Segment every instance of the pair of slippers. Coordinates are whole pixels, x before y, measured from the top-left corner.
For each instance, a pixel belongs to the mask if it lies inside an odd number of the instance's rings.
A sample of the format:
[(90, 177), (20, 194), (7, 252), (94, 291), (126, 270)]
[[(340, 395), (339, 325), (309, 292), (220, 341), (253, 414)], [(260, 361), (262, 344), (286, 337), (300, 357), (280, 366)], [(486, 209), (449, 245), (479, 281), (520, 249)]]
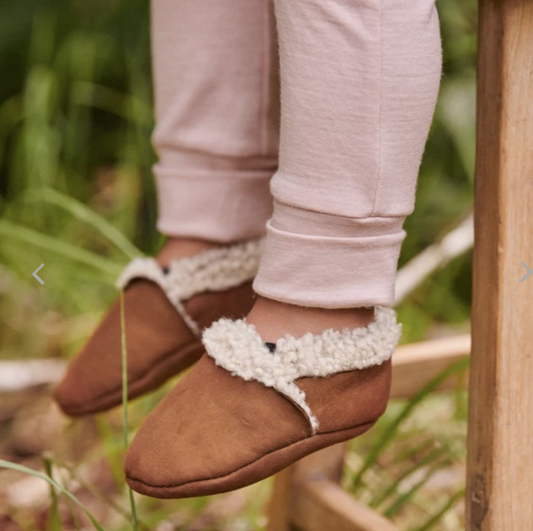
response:
[[(328, 330), (319, 335), (307, 334), (299, 338), (286, 335), (275, 343), (264, 343), (254, 327), (243, 320), (253, 305), (252, 281), (257, 271), (261, 249), (261, 241), (251, 241), (208, 251), (173, 263), (164, 270), (151, 258), (139, 258), (129, 264), (118, 281), (118, 288), (124, 288), (126, 340), (128, 352), (128, 397), (135, 398), (157, 388), (171, 377), (197, 363), (151, 413), (136, 434), (125, 458), (126, 481), (136, 492), (158, 498), (181, 498), (217, 494), (246, 486), (266, 478), (314, 451), (356, 437), (369, 429), (385, 411), (390, 391), (391, 370), (390, 359), (402, 331), (392, 308), (376, 307), (374, 321), (366, 327), (340, 331)], [(72, 361), (64, 378), (55, 391), (55, 399), (66, 414), (76, 416), (98, 413), (121, 404), (122, 384), (120, 304), (117, 300), (78, 356)]]

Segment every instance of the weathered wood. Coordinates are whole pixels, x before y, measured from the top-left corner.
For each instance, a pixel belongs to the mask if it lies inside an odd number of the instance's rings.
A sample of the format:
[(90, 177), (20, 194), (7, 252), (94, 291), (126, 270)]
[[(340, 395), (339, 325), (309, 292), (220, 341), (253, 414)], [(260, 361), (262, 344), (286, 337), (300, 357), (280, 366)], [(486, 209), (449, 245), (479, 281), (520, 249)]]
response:
[(267, 531), (289, 531), (293, 529), (304, 531), (322, 531), (331, 529), (337, 531), (398, 531), (386, 519), (355, 500), (352, 496), (343, 490), (339, 484), (342, 474), (346, 444), (339, 444), (308, 456), (276, 476), (275, 486), (270, 509)]
[(0, 393), (4, 393), (17, 391), (48, 384), (54, 384), (60, 380), (64, 373), (67, 365), (64, 361), (53, 359), (31, 359), (29, 360), (16, 360), (0, 361)]
[[(393, 375), (391, 397), (396, 398), (404, 398), (413, 396), (448, 367), (470, 354), (471, 344), (470, 335), (463, 335), (399, 346), (393, 357)], [(464, 381), (458, 381), (458, 376), (449, 377), (437, 390), (452, 389)]]
[(344, 531), (398, 531), (396, 527), (383, 517), (356, 500), (336, 483), (328, 480), (314, 479), (296, 482), (291, 518), (296, 528), (307, 531), (323, 531), (327, 530)]
[(327, 480), (340, 483), (342, 477), (344, 465), (344, 460), (347, 447), (347, 443), (340, 443), (310, 455), (295, 464), (295, 479), (304, 481), (308, 479), (314, 479)]
[(266, 531), (291, 531), (290, 520), (290, 508), (291, 498), (293, 494), (293, 481), (295, 465), (287, 468), (275, 476), (272, 494), (270, 500), (268, 510), (268, 522), (266, 527)]
[(291, 531), (291, 526), (295, 498), (299, 492), (295, 485), (299, 481), (304, 481), (310, 478), (340, 482), (342, 476), (346, 444), (338, 444), (311, 455), (307, 457), (276, 475), (269, 509), (269, 519), (266, 531)]
[(472, 355), (470, 386), (468, 459), (467, 525), (470, 531), (530, 530), (533, 525), (533, 331), (530, 312), (533, 307), (533, 275), (521, 283), (526, 271), (521, 262), (533, 267), (533, 4), (531, 0), (480, 0), (478, 72), (478, 105), (475, 192), (475, 225), (473, 306), (472, 311)]
[(395, 527), (383, 517), (357, 501), (340, 487), (339, 483), (342, 476), (346, 444), (339, 444), (307, 457), (295, 465), (293, 491), (290, 507), (290, 522), (297, 528), (304, 531), (323, 531), (327, 529), (338, 531), (397, 531)]

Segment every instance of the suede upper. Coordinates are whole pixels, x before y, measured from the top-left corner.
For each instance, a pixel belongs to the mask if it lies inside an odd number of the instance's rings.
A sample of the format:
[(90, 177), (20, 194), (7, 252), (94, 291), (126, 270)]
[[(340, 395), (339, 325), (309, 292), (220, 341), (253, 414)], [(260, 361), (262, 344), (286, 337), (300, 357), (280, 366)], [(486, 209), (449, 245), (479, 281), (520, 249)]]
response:
[(275, 390), (255, 381), (247, 381), (216, 365), (212, 358), (204, 355), (199, 363), (165, 398), (145, 421), (134, 438), (125, 460), (125, 470), (128, 481), (134, 490), (152, 496), (170, 498), (201, 495), (227, 491), (265, 478), (283, 468), (291, 462), (316, 449), (313, 445), (321, 443), (320, 437), (339, 436), (360, 426), (369, 426), (383, 413), (388, 399), (390, 386), (390, 362), (368, 369), (336, 374), (327, 378), (304, 378), (298, 381), (320, 422), (320, 432), (315, 436), (306, 416), (296, 405)]
[[(124, 293), (126, 340), (128, 355), (128, 376), (129, 398), (133, 398), (157, 387), (169, 378), (196, 362), (202, 354), (201, 342), (191, 331), (159, 286), (148, 280), (136, 279), (129, 284)], [(53, 394), (56, 400), (65, 413), (75, 416), (98, 412), (120, 404), (122, 388), (122, 352), (120, 318), (120, 300), (116, 300), (95, 332), (77, 356), (70, 364), (66, 375)], [(224, 315), (232, 315), (240, 317), (249, 311), (253, 303), (253, 293), (249, 283), (223, 292), (202, 293), (183, 303), (189, 315), (203, 328)]]

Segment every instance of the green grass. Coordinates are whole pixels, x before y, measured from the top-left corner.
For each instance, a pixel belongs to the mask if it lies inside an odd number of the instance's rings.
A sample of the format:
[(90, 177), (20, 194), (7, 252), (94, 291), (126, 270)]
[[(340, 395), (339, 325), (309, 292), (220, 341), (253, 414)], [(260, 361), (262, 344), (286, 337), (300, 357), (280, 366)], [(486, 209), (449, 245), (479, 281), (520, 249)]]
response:
[[(24, 466), (14, 463), (8, 462), (4, 460), (0, 460), (0, 468), (5, 468), (26, 474), (46, 481), (51, 487), (60, 492), (74, 502), (87, 516), (97, 531), (105, 531), (104, 529), (83, 503), (73, 494), (58, 483), (48, 475)], [(58, 507), (55, 501), (55, 494), (50, 497), (52, 497), (52, 507)]]

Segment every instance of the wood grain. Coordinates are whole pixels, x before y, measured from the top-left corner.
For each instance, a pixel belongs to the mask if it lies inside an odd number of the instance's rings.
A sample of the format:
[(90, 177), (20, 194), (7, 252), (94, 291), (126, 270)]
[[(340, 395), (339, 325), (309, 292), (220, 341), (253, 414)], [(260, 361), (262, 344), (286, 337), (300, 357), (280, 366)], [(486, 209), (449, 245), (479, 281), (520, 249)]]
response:
[[(392, 359), (393, 369), (393, 376), (391, 394), (391, 398), (407, 398), (413, 396), (448, 367), (470, 354), (471, 346), (470, 334), (463, 335), (399, 346)], [(455, 389), (458, 385), (466, 385), (466, 380), (463, 375), (449, 377), (437, 390)]]
[(310, 455), (275, 476), (274, 486), (269, 508), (269, 519), (266, 531), (290, 531), (293, 518), (293, 512), (295, 500), (302, 492), (296, 488), (296, 483), (312, 479), (329, 480), (337, 483), (341, 480), (344, 464), (344, 457), (347, 445), (343, 442)]
[(533, 268), (533, 2), (528, 0), (480, 0), (479, 31), (476, 174), (475, 181), (475, 213), (474, 276), (472, 322), (472, 356), (470, 382), (468, 461), (467, 523), (469, 531), (527, 531), (533, 528), (533, 328), (530, 320), (533, 303), (533, 276), (520, 283), (526, 272), (521, 260)]
[(296, 483), (294, 501), (291, 513), (292, 521), (297, 529), (308, 531), (398, 531), (397, 527), (380, 515), (356, 500), (336, 483), (328, 480), (315, 479)]
[(292, 487), (293, 483), (294, 470), (295, 464), (275, 475), (273, 489), (268, 508), (268, 522), (266, 527), (266, 531), (291, 531), (290, 518), (290, 507), (291, 497), (293, 493)]
[(274, 492), (271, 501), (267, 531), (289, 531), (295, 529), (302, 531), (322, 531), (326, 530), (345, 531), (398, 531), (395, 527), (380, 515), (358, 502), (340, 487), (339, 483), (342, 473), (346, 444), (339, 444), (308, 456), (276, 476)]

